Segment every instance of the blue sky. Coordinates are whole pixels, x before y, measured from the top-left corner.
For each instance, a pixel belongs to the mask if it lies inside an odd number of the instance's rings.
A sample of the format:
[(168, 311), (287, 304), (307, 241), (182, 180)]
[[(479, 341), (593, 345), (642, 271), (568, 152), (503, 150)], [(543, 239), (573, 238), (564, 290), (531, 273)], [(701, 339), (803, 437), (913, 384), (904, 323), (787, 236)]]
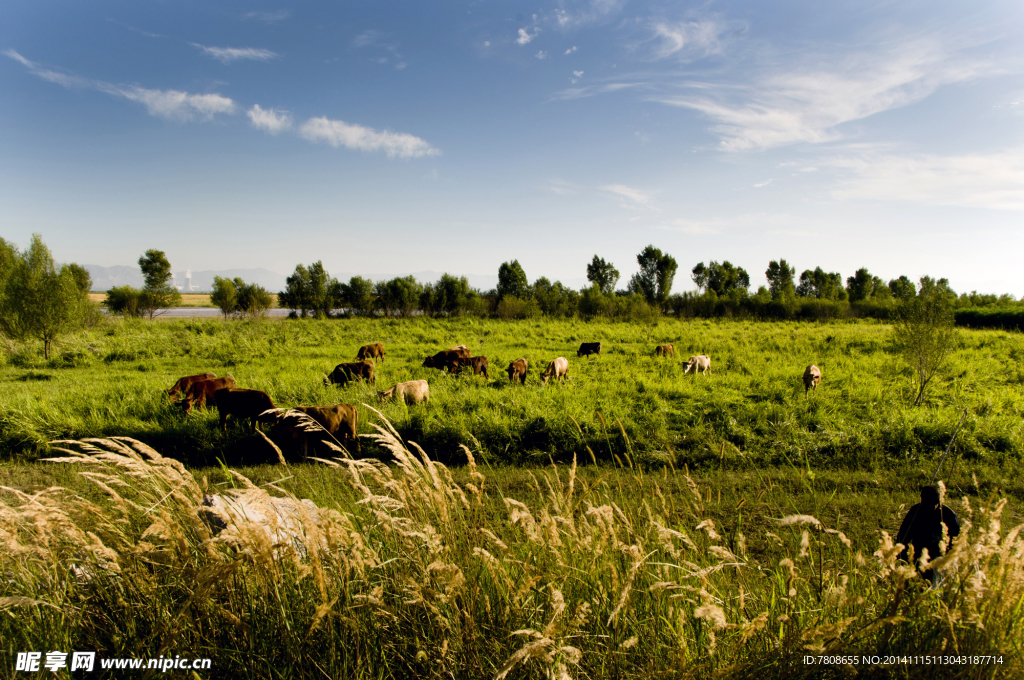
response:
[(38, 231), (60, 261), (129, 266), (148, 248), (163, 249), (177, 270), (261, 267), (287, 274), (298, 264), (322, 260), (330, 272), (390, 274), (427, 270), (493, 275), (502, 261), (518, 258), (531, 280), (543, 275), (580, 285), (594, 253), (618, 265), (624, 283), (636, 269), (635, 255), (649, 242), (676, 257), (680, 266), (675, 291), (690, 289), (689, 271), (697, 262), (726, 259), (747, 269), (756, 288), (770, 259), (785, 258), (799, 270), (819, 266), (847, 277), (863, 265), (880, 277), (948, 276), (955, 290), (1024, 294), (1024, 16), (1021, 2), (617, 2), (443, 2), (270, 3), (62, 2), (4, 2), (0, 12), (0, 235), (22, 247)]

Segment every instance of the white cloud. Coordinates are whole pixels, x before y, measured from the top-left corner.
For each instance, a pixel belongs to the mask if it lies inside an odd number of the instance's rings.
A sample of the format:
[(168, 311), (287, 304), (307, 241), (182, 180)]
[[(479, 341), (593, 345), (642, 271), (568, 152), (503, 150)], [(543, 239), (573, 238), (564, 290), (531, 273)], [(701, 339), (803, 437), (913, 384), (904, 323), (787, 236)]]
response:
[(97, 88), (112, 94), (119, 95), (142, 104), (146, 107), (150, 114), (172, 120), (185, 121), (194, 119), (209, 120), (217, 113), (234, 113), (235, 105), (231, 99), (218, 94), (195, 94), (174, 90), (157, 90), (138, 87), (127, 88), (116, 86)]
[(252, 125), (269, 133), (275, 135), (292, 127), (292, 121), (291, 117), (287, 111), (278, 111), (272, 108), (264, 110), (258, 105), (254, 105), (247, 113)]
[(342, 121), (328, 119), (324, 116), (307, 120), (299, 130), (299, 134), (309, 141), (326, 143), (334, 147), (343, 146), (347, 148), (368, 151), (383, 151), (388, 157), (411, 158), (439, 155), (440, 151), (422, 139), (406, 133), (395, 133), (388, 131), (379, 131), (356, 124), (349, 124)]
[(571, 48), (566, 49), (564, 54), (567, 55), (571, 54), (577, 51), (578, 48), (576, 46), (572, 46)]
[(267, 61), (277, 57), (278, 55), (272, 51), (261, 48), (240, 48), (218, 47), (205, 46), (197, 43), (191, 43), (196, 47), (203, 51), (206, 55), (210, 56), (226, 64), (240, 60), (246, 60)]
[(711, 128), (720, 138), (720, 147), (727, 151), (764, 149), (802, 142), (815, 144), (840, 138), (837, 126), (922, 100), (943, 85), (993, 73), (995, 69), (989, 65), (955, 60), (934, 40), (895, 44), (871, 51), (837, 56), (801, 55), (801, 61), (817, 65), (808, 68), (798, 65), (758, 74), (746, 84), (703, 82), (682, 84), (695, 94), (650, 97), (654, 101), (697, 110), (718, 123)]
[(354, 38), (351, 43), (352, 47), (357, 49), (376, 44), (380, 42), (383, 37), (382, 33), (376, 30), (371, 29), (365, 31)]
[(404, 70), (407, 66), (406, 62), (403, 61), (396, 64), (395, 67), (396, 70)]
[(842, 199), (862, 199), (914, 203), (929, 206), (949, 206), (1009, 210), (1024, 210), (1024, 148), (1018, 147), (995, 153), (946, 156), (933, 154), (864, 156), (834, 159), (827, 164), (848, 171), (849, 176), (841, 180), (833, 195)]
[(520, 28), (518, 31), (518, 37), (515, 42), (520, 45), (525, 45), (530, 42), (539, 34), (540, 30), (539, 28), (536, 28), (534, 33), (531, 35), (526, 29)]
[(763, 182), (754, 184), (753, 187), (755, 188), (759, 188), (767, 186), (772, 183), (773, 179), (769, 179)]
[(726, 26), (710, 19), (673, 23), (659, 22), (650, 27), (653, 35), (649, 42), (654, 43), (651, 49), (651, 59), (662, 59), (672, 56), (677, 58), (690, 59), (704, 57), (721, 51), (721, 36), (727, 30)]
[(252, 11), (243, 15), (243, 18), (257, 20), (269, 24), (284, 20), (290, 18), (293, 13), (289, 10), (280, 10), (276, 11)]
[(547, 58), (548, 54), (548, 53), (542, 50), (535, 55), (536, 59), (542, 60)]
[(484, 41), (483, 45), (485, 46), (483, 47), (489, 47), (491, 44), (489, 40), (488, 41)]
[(561, 28), (567, 28), (601, 21), (620, 10), (625, 5), (625, 0), (591, 0), (582, 4), (583, 6), (568, 10), (563, 8), (556, 10), (554, 14), (556, 24)]
[(185, 121), (194, 119), (209, 120), (217, 113), (234, 113), (235, 105), (231, 99), (216, 93), (204, 94), (196, 94), (175, 90), (160, 90), (143, 88), (138, 86), (121, 86), (102, 81), (83, 78), (47, 69), (25, 58), (11, 48), (3, 53), (26, 66), (33, 74), (45, 80), (70, 88), (85, 88), (99, 91), (143, 104), (152, 115), (174, 120)]
[(655, 193), (633, 188), (625, 185), (618, 184), (614, 185), (608, 185), (600, 187), (601, 190), (612, 194), (616, 196), (620, 199), (620, 206), (628, 208), (634, 208), (639, 207), (652, 208), (651, 202)]

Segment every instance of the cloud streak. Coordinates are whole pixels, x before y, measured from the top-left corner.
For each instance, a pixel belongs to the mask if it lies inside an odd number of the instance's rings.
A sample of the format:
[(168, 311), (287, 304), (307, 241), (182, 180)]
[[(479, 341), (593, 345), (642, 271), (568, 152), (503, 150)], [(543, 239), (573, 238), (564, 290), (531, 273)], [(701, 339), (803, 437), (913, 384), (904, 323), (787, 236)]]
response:
[(311, 142), (324, 143), (336, 148), (340, 147), (371, 152), (383, 152), (390, 158), (415, 158), (439, 155), (440, 151), (424, 140), (408, 133), (396, 133), (388, 131), (379, 131), (356, 124), (351, 124), (338, 120), (332, 120), (325, 117), (309, 118), (299, 129), (299, 135)]
[(177, 90), (162, 90), (145, 88), (138, 86), (117, 85), (103, 81), (89, 79), (45, 68), (27, 59), (12, 49), (7, 49), (4, 54), (25, 66), (33, 75), (68, 88), (91, 89), (127, 99), (144, 105), (151, 115), (181, 122), (193, 120), (210, 120), (217, 114), (229, 114), (235, 111), (235, 103), (229, 98), (216, 93), (202, 94), (194, 94)]
[(277, 57), (276, 53), (270, 50), (261, 48), (242, 48), (220, 47), (205, 46), (197, 43), (192, 43), (192, 45), (200, 49), (203, 53), (220, 61), (225, 64), (241, 60), (268, 61)]
[(263, 109), (258, 105), (254, 105), (246, 112), (249, 118), (253, 127), (263, 130), (273, 135), (279, 134), (280, 132), (291, 129), (292, 125), (292, 121), (291, 117), (287, 111), (279, 111), (272, 108), (268, 109)]

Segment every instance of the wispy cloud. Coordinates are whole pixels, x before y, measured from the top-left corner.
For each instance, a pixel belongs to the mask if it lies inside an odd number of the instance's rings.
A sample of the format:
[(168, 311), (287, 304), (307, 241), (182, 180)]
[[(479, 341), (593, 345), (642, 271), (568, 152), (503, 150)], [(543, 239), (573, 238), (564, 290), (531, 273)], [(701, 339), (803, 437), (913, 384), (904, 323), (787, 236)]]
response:
[(353, 48), (358, 49), (379, 43), (383, 39), (383, 34), (379, 31), (371, 29), (361, 33), (352, 39), (351, 44)]
[(654, 196), (654, 192), (645, 191), (624, 185), (617, 184), (599, 187), (603, 191), (609, 193), (619, 198), (621, 207), (634, 208), (639, 207), (650, 208), (652, 200)]
[(196, 94), (175, 90), (161, 90), (132, 86), (118, 85), (102, 81), (85, 78), (45, 68), (27, 59), (11, 48), (3, 53), (27, 67), (31, 73), (45, 80), (70, 88), (92, 89), (143, 104), (151, 115), (182, 122), (196, 119), (209, 121), (216, 114), (223, 113), (227, 114), (235, 112), (235, 103), (229, 98), (216, 93)]
[(291, 10), (264, 11), (250, 11), (242, 16), (246, 19), (260, 21), (267, 24), (270, 24), (290, 18), (292, 14)]
[(761, 188), (770, 185), (773, 181), (773, 179), (769, 179), (765, 181), (764, 182), (756, 183), (752, 186), (755, 188)]
[(226, 64), (240, 60), (246, 60), (267, 61), (278, 56), (276, 53), (270, 50), (261, 48), (242, 48), (220, 47), (205, 46), (197, 43), (192, 43), (192, 45), (198, 48), (204, 53)]
[(619, 11), (625, 4), (625, 0), (588, 0), (584, 2), (575, 2), (563, 3), (570, 7), (564, 7), (554, 11), (554, 20), (556, 25), (561, 28), (571, 28), (585, 24), (589, 24), (606, 20)]
[(564, 53), (565, 55), (569, 55), (577, 51), (578, 48), (576, 46), (572, 46), (571, 48), (566, 49)]
[(279, 111), (272, 108), (268, 109), (263, 109), (258, 105), (254, 105), (247, 113), (252, 125), (269, 133), (275, 135), (292, 127), (292, 120), (290, 114), (286, 111)]
[(1006, 210), (1024, 210), (1024, 148), (1018, 147), (998, 152), (947, 156), (932, 154), (896, 155), (892, 154), (849, 157), (833, 159), (826, 164), (849, 172), (832, 194), (839, 199), (861, 199), (913, 203), (929, 206), (954, 206)]
[(542, 60), (547, 58), (548, 54), (545, 50), (540, 50), (535, 56), (537, 59)]
[(535, 28), (533, 34), (530, 34), (527, 29), (520, 28), (518, 31), (518, 38), (516, 39), (516, 43), (522, 46), (527, 44), (533, 40), (539, 34), (540, 30), (539, 28)]
[(692, 93), (678, 95), (653, 95), (651, 100), (699, 111), (718, 123), (711, 128), (720, 138), (720, 147), (728, 152), (763, 149), (801, 142), (814, 144), (840, 138), (837, 126), (922, 100), (942, 86), (993, 73), (995, 69), (991, 64), (955, 58), (936, 39), (888, 44), (879, 49), (844, 55), (801, 55), (801, 61), (816, 64), (813, 68), (797, 65), (769, 67), (739, 82), (685, 82), (679, 87)]
[(644, 43), (650, 51), (649, 57), (656, 60), (669, 58), (688, 59), (700, 58), (720, 52), (722, 48), (722, 36), (727, 30), (734, 34), (738, 31), (736, 26), (731, 27), (710, 18), (681, 22), (653, 22), (650, 27), (651, 37)]
[(407, 133), (396, 133), (388, 131), (379, 131), (356, 124), (351, 124), (336, 120), (331, 120), (325, 117), (317, 117), (308, 119), (300, 128), (298, 133), (308, 141), (325, 143), (335, 147), (340, 147), (373, 152), (384, 152), (388, 157), (411, 158), (439, 155), (440, 151), (422, 139)]

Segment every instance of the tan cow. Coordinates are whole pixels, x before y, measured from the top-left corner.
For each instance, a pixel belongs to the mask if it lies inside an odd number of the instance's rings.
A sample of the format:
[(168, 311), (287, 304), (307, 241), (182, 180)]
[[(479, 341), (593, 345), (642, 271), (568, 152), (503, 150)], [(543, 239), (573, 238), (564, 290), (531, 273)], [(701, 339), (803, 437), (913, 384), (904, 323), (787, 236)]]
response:
[(674, 348), (672, 344), (664, 344), (656, 347), (655, 355), (661, 357), (669, 357), (674, 356)]
[(216, 378), (215, 373), (206, 373), (183, 377), (178, 380), (167, 392), (172, 401), (180, 394), (188, 394), (192, 384), (201, 380), (207, 380)]
[(546, 385), (553, 376), (556, 380), (564, 380), (568, 370), (568, 360), (562, 356), (550, 361), (545, 371), (542, 374), (542, 382)]
[(520, 384), (525, 384), (526, 376), (528, 369), (528, 361), (524, 358), (520, 358), (513, 361), (509, 366), (507, 370), (510, 382), (514, 383), (519, 380)]
[(821, 372), (818, 366), (812, 364), (806, 368), (803, 376), (803, 380), (805, 387), (805, 398), (810, 390), (814, 390), (821, 380)]
[(373, 359), (375, 364), (378, 357), (382, 363), (384, 361), (385, 353), (384, 347), (382, 343), (376, 343), (374, 344), (362, 346), (357, 353), (356, 361), (359, 362), (366, 360)]
[(234, 387), (236, 383), (232, 376), (228, 375), (223, 377), (197, 381), (193, 382), (178, 404), (187, 415), (194, 408), (203, 408), (216, 405), (215, 398), (216, 391), (223, 388)]
[(300, 406), (293, 409), (309, 416), (346, 447), (359, 451), (359, 442), (357, 435), (358, 412), (355, 405), (342, 403), (337, 405), (319, 407), (313, 406)]
[(426, 380), (421, 379), (402, 383), (398, 383), (388, 390), (378, 392), (379, 398), (383, 401), (395, 398), (401, 399), (408, 405), (414, 405), (423, 402), (429, 403), (429, 386)]
[[(332, 437), (340, 444), (349, 450), (359, 451), (359, 441), (357, 437), (358, 411), (353, 404), (337, 404), (329, 406), (298, 406), (291, 409), (282, 408), (262, 412), (258, 418), (259, 422), (271, 426), (269, 438), (287, 453), (287, 458), (294, 458), (293, 453), (297, 453), (298, 460), (305, 460), (309, 454), (310, 446), (332, 441)], [(308, 420), (314, 421), (320, 427), (314, 427)]]
[(709, 356), (705, 355), (696, 355), (690, 357), (685, 367), (684, 374), (692, 373), (695, 375), (699, 372), (706, 376), (710, 370), (711, 364), (711, 360)]

